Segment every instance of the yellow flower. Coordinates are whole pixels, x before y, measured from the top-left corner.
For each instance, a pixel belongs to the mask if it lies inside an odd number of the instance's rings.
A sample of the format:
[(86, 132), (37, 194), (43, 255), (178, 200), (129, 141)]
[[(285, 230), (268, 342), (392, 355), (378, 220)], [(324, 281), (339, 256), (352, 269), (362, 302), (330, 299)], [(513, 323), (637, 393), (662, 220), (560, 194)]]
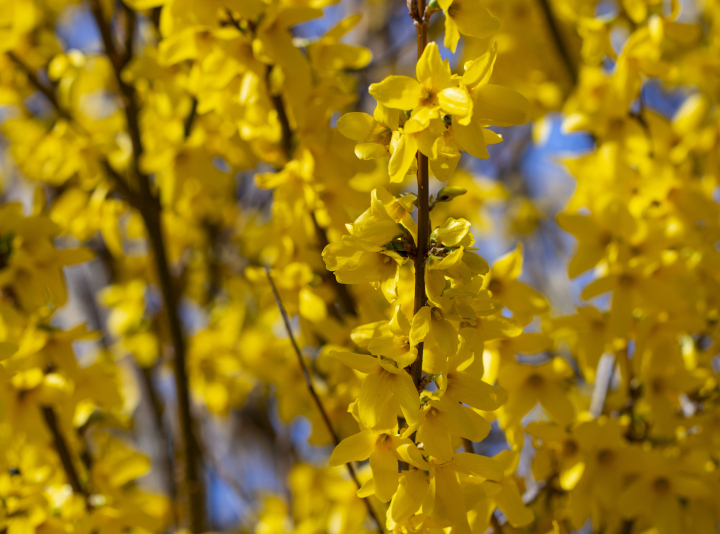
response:
[(500, 385), (508, 391), (508, 401), (501, 409), (500, 419), (503, 427), (513, 426), (519, 423), (526, 414), (539, 402), (550, 418), (564, 425), (570, 424), (574, 418), (575, 412), (574, 406), (567, 395), (568, 388), (566, 384), (573, 373), (572, 369), (566, 361), (559, 357), (555, 357), (549, 362), (539, 365), (504, 364), (500, 370), (498, 380)]
[(461, 475), (473, 475), (480, 478), (495, 481), (501, 481), (504, 475), (502, 465), (494, 459), (479, 455), (464, 452), (455, 454), (450, 462), (440, 463), (433, 461), (430, 465), (430, 484), (427, 501), (423, 505), (423, 512), (437, 520), (453, 527), (452, 532), (462, 534), (471, 534), (467, 515), (466, 496), (460, 481)]
[(625, 488), (619, 496), (618, 503), (620, 514), (627, 519), (640, 519), (654, 526), (659, 534), (679, 534), (684, 531), (681, 514), (683, 509), (679, 500), (696, 500), (700, 498), (711, 498), (710, 488), (700, 477), (684, 472), (676, 460), (656, 449), (646, 451), (641, 462), (637, 467), (640, 472), (638, 477)]
[(490, 424), (480, 415), (471, 409), (462, 405), (450, 397), (428, 394), (419, 422), (410, 426), (404, 431), (403, 436), (408, 436), (417, 431), (417, 442), (422, 443), (425, 452), (441, 462), (447, 462), (451, 460), (455, 450), (460, 445), (459, 436), (474, 442), (482, 441), (490, 432)]
[(411, 377), (404, 369), (396, 367), (387, 361), (367, 355), (348, 352), (331, 351), (329, 355), (334, 357), (349, 367), (366, 375), (362, 383), (358, 403), (358, 415), (361, 422), (364, 426), (371, 429), (380, 428), (392, 428), (396, 421), (397, 417), (401, 412), (410, 425), (416, 423), (419, 417), (420, 399), (416, 388)]
[(456, 355), (448, 359), (448, 373), (438, 378), (439, 393), (444, 397), (450, 398), (455, 401), (483, 411), (493, 411), (499, 408), (507, 399), (507, 393), (503, 388), (489, 384), (482, 379), (484, 371), (482, 358), (483, 352), (483, 343), (476, 329), (466, 326), (459, 331), (460, 344)]
[(399, 481), (398, 461), (406, 462), (420, 469), (427, 469), (428, 465), (415, 445), (410, 439), (397, 436), (395, 430), (364, 430), (341, 441), (334, 450), (329, 460), (329, 466), (336, 466), (356, 461), (363, 461), (368, 459), (374, 477), (369, 481), (365, 483), (358, 493), (364, 496), (375, 494), (380, 501), (385, 502), (390, 501), (397, 490)]
[(378, 103), (372, 116), (361, 112), (352, 112), (344, 115), (337, 121), (337, 128), (344, 136), (358, 142), (355, 147), (355, 155), (361, 159), (374, 159), (389, 156), (393, 132), (399, 128), (401, 111), (396, 109), (389, 109)]
[(429, 374), (438, 374), (447, 372), (447, 359), (456, 353), (458, 345), (458, 335), (454, 326), (448, 321), (444, 319), (442, 311), (438, 307), (423, 306), (413, 318), (410, 340), (413, 345), (424, 342), (423, 371)]
[(418, 61), (416, 69), (417, 80), (406, 76), (390, 76), (381, 82), (370, 85), (369, 92), (379, 103), (389, 108), (413, 112), (403, 128), (403, 133), (416, 133), (428, 128), (431, 119), (436, 119), (445, 114), (458, 117), (461, 124), (468, 124), (472, 116), (473, 106), (467, 89), (453, 80), (448, 61), (443, 62), (436, 43), (429, 43)]
[(382, 335), (373, 336), (366, 348), (375, 356), (388, 358), (396, 362), (399, 368), (404, 368), (412, 364), (417, 357), (417, 349), (410, 343), (411, 327), (410, 323), (402, 312), (398, 305), (392, 319), (387, 325), (387, 328)]
[(522, 248), (519, 243), (514, 250), (497, 260), (490, 270), (490, 276), (486, 277), (483, 286), (491, 292), (494, 299), (498, 300), (513, 313), (513, 318), (522, 324), (527, 324), (533, 316), (543, 314), (549, 311), (549, 303), (541, 294), (524, 283), (517, 280), (522, 272)]

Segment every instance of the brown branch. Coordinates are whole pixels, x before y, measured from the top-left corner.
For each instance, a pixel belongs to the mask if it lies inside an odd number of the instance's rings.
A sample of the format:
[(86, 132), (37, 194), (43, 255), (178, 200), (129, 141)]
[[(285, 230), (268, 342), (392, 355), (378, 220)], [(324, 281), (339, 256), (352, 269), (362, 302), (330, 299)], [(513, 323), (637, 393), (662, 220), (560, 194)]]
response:
[(133, 150), (133, 163), (135, 175), (139, 178), (142, 189), (149, 188), (149, 178), (139, 170), (139, 161), (143, 152), (140, 134), (139, 119), (139, 109), (134, 89), (131, 85), (126, 83), (122, 78), (123, 59), (117, 51), (111, 25), (105, 21), (100, 0), (88, 0), (89, 6), (103, 41), (106, 53), (112, 65), (116, 80), (121, 93), (126, 120)]
[[(153, 371), (154, 367), (146, 368), (139, 365), (136, 365), (138, 375), (149, 405), (152, 419), (154, 425), (159, 448), (161, 452), (160, 456), (163, 471), (166, 476), (165, 480), (166, 490), (169, 498), (171, 502), (175, 502), (177, 498), (177, 487), (173, 472), (172, 458), (170, 453), (171, 449), (171, 445), (167, 433), (163, 418), (164, 412), (164, 407), (153, 382)], [(177, 512), (174, 506), (172, 506), (173, 523), (178, 524)]]
[[(273, 94), (270, 88), (270, 79), (272, 67), (268, 66), (266, 72), (266, 83), (271, 100), (276, 110), (281, 127), (282, 135), (281, 143), (286, 158), (289, 162), (293, 156), (294, 135), (289, 120), (287, 112), (282, 96)], [(355, 304), (354, 299), (348, 289), (344, 284), (339, 283), (334, 275), (327, 273), (324, 279), (328, 280), (335, 288), (339, 303), (342, 309), (343, 313), (357, 316), (357, 308)], [(321, 250), (323, 250), (329, 243), (326, 231), (318, 222), (314, 212), (311, 209), (310, 214)], [(231, 21), (237, 24), (231, 13), (227, 12)]]
[[(266, 267), (266, 274), (275, 299), (285, 325), (286, 330), (301, 368), (307, 388), (316, 406), (336, 447), (340, 442), (338, 436), (334, 429), (331, 421), (314, 386), (312, 378), (306, 365), (301, 351), (295, 339), (290, 322), (289, 318), (285, 309), (278, 291), (271, 274), (270, 269)], [(378, 529), (381, 533), (384, 531), (380, 521), (367, 498), (363, 498), (367, 508), (368, 512), (377, 525)], [(351, 478), (359, 489), (361, 485), (354, 468), (349, 462), (346, 465)]]
[(124, 3), (122, 3), (123, 11), (125, 15), (125, 35), (124, 48), (123, 67), (129, 63), (133, 57), (134, 51), (134, 41), (136, 33), (137, 17), (136, 12)]
[[(418, 227), (416, 249), (416, 254), (414, 260), (415, 273), (414, 282), (414, 315), (427, 304), (427, 298), (425, 284), (425, 267), (429, 241), (429, 228), (430, 224), (429, 209), (429, 179), (428, 158), (418, 150), (417, 154), (418, 214)], [(410, 0), (410, 13), (414, 21), (417, 37), (417, 47), (418, 59), (422, 56), (428, 40), (428, 21), (425, 15), (426, 6), (424, 0)], [(424, 344), (420, 342), (417, 346), (417, 359), (411, 364), (410, 372), (416, 387), (422, 382), (423, 350)]]
[(71, 120), (69, 113), (60, 104), (53, 89), (45, 85), (31, 68), (12, 51), (6, 51), (7, 55), (27, 77), (32, 86), (42, 93), (55, 110), (59, 116), (67, 120)]
[[(30, 82), (36, 89), (42, 93), (60, 117), (71, 122), (85, 135), (90, 135), (81, 124), (74, 119), (71, 113), (60, 104), (55, 93), (54, 88), (46, 86), (28, 65), (12, 52), (7, 52), (8, 56), (27, 77)], [(100, 162), (105, 172), (114, 182), (117, 187), (120, 194), (132, 205), (136, 205), (138, 201), (137, 195), (130, 186), (110, 164), (107, 159), (100, 157)]]
[(111, 25), (106, 23), (99, 0), (87, 0), (101, 35), (106, 51), (114, 70), (116, 80), (122, 96), (127, 124), (133, 149), (133, 170), (138, 179), (140, 189), (137, 207), (145, 224), (152, 251), (169, 328), (174, 354), (174, 374), (177, 399), (180, 436), (179, 443), (182, 458), (176, 462), (176, 479), (183, 492), (179, 509), (187, 512), (190, 531), (195, 534), (204, 531), (204, 495), (200, 472), (201, 456), (193, 432), (194, 426), (190, 403), (189, 381), (187, 375), (186, 348), (183, 330), (179, 315), (179, 301), (173, 282), (167, 255), (162, 226), (161, 206), (151, 188), (149, 176), (140, 170), (140, 160), (143, 153), (139, 122), (139, 107), (134, 87), (122, 80), (122, 65), (116, 47)]
[(192, 132), (192, 128), (196, 119), (197, 115), (197, 109), (198, 101), (196, 97), (192, 96), (191, 108), (190, 111), (186, 117), (184, 123), (184, 135), (185, 139), (189, 138)]
[(52, 407), (48, 406), (42, 406), (41, 410), (45, 423), (53, 438), (53, 445), (59, 457), (67, 478), (69, 484), (75, 493), (83, 496), (87, 510), (93, 509), (89, 499), (89, 494), (82, 484), (68, 445), (60, 427), (57, 416)]
[(280, 123), (282, 135), (281, 142), (284, 153), (288, 161), (292, 159), (293, 155), (293, 144), (294, 146), (293, 134), (286, 108), (283, 101), (281, 94), (274, 94), (270, 86), (271, 82), (272, 66), (268, 65), (265, 76), (266, 85), (268, 89), (268, 93), (278, 116), (278, 120)]
[(543, 12), (555, 46), (564, 64), (573, 84), (577, 86), (578, 78), (578, 70), (576, 65), (570, 56), (559, 26), (550, 4), (550, 0), (538, 0)]

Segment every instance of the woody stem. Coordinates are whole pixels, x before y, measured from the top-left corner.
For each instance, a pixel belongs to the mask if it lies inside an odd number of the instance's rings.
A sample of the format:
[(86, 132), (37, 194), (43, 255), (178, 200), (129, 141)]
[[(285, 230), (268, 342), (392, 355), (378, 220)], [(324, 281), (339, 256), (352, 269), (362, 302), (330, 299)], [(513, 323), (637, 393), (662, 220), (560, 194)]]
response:
[[(429, 239), (429, 181), (428, 158), (418, 150), (417, 154), (418, 212), (418, 228), (416, 250), (414, 261), (415, 272), (414, 309), (415, 314), (428, 303), (425, 287), (425, 268)], [(425, 0), (415, 0), (410, 13), (414, 20), (417, 34), (417, 41), (418, 59), (420, 58), (427, 44), (428, 36), (428, 23), (425, 17)], [(417, 345), (418, 356), (411, 366), (410, 373), (416, 386), (420, 385), (422, 378), (423, 342)]]
[[(194, 433), (195, 424), (192, 413), (187, 366), (187, 347), (179, 311), (179, 297), (174, 282), (167, 253), (166, 237), (162, 225), (162, 210), (158, 196), (153, 190), (149, 176), (142, 171), (140, 163), (143, 151), (140, 127), (140, 107), (134, 86), (123, 80), (122, 69), (130, 60), (130, 56), (123, 58), (116, 47), (112, 23), (105, 18), (100, 0), (87, 0), (102, 39), (106, 54), (111, 63), (124, 107), (126, 121), (133, 151), (131, 163), (132, 171), (140, 188), (133, 200), (145, 224), (163, 301), (174, 357), (173, 367), (177, 399), (179, 435), (178, 444), (179, 453), (176, 459), (176, 477), (178, 489), (182, 489), (177, 510), (184, 514), (190, 533), (195, 534), (205, 531), (205, 502), (202, 475), (200, 466), (202, 458)], [(132, 52), (130, 39), (127, 52)]]

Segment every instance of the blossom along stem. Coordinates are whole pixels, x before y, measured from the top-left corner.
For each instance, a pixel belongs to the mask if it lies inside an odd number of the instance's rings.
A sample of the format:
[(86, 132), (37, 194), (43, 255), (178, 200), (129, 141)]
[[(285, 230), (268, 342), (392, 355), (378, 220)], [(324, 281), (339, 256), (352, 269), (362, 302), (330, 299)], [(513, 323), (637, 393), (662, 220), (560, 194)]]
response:
[(178, 409), (180, 458), (176, 458), (175, 473), (178, 488), (182, 488), (179, 511), (185, 511), (190, 531), (195, 534), (203, 531), (205, 522), (205, 508), (202, 478), (200, 473), (201, 455), (193, 434), (194, 424), (190, 404), (189, 382), (187, 373), (186, 346), (178, 309), (179, 304), (172, 280), (163, 233), (159, 201), (152, 191), (149, 177), (140, 170), (140, 161), (143, 151), (139, 123), (139, 108), (134, 88), (122, 79), (122, 60), (116, 48), (111, 25), (106, 22), (99, 0), (87, 0), (97, 25), (114, 72), (123, 100), (128, 129), (133, 149), (133, 169), (140, 186), (138, 209), (146, 227), (162, 294), (174, 355), (174, 372)]
[[(284, 322), (285, 327), (302, 371), (305, 382), (309, 392), (317, 408), (332, 439), (335, 446), (339, 444), (340, 440), (332, 425), (331, 421), (314, 386), (312, 378), (303, 358), (302, 352), (299, 347), (292, 331), (289, 318), (282, 301), (269, 268), (265, 267), (265, 272), (276, 302)], [(377, 525), (379, 532), (384, 533), (382, 525), (371, 504), (367, 498), (363, 498), (369, 514)], [(351, 463), (346, 463), (348, 472), (359, 490), (361, 485), (354, 468)]]
[[(417, 173), (418, 195), (417, 205), (418, 211), (418, 238), (416, 246), (416, 254), (414, 260), (415, 273), (414, 288), (414, 314), (418, 313), (421, 308), (427, 304), (427, 298), (425, 286), (425, 265), (429, 239), (429, 179), (428, 158), (418, 150), (417, 155)], [(410, 13), (413, 18), (416, 29), (418, 58), (421, 57), (427, 44), (428, 23), (425, 17), (425, 0), (411, 0), (413, 3)], [(417, 358), (411, 366), (410, 373), (416, 386), (419, 387), (422, 379), (423, 343), (417, 345)]]

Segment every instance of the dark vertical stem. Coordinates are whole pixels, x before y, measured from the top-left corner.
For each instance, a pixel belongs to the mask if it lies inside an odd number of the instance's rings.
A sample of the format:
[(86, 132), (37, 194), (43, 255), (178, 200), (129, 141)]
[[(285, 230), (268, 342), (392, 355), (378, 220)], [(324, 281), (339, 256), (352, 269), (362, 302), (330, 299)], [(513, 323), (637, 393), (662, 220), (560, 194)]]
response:
[(191, 408), (186, 358), (187, 354), (183, 330), (179, 315), (179, 301), (176, 289), (173, 285), (172, 276), (168, 260), (162, 226), (162, 208), (151, 187), (149, 176), (140, 170), (140, 161), (143, 151), (139, 121), (139, 107), (134, 87), (122, 80), (122, 61), (117, 51), (111, 25), (105, 21), (99, 0), (87, 0), (100, 32), (106, 52), (111, 62), (123, 101), (128, 130), (133, 148), (133, 170), (140, 188), (136, 205), (145, 224), (163, 299), (174, 355), (174, 373), (178, 410), (180, 458), (177, 458), (175, 471), (178, 488), (183, 490), (179, 503), (178, 510), (187, 514), (188, 524), (191, 533), (196, 534), (204, 531), (205, 515), (204, 495), (200, 472), (201, 454), (193, 433), (194, 428)]
[[(416, 245), (414, 291), (414, 314), (427, 304), (427, 298), (425, 284), (425, 269), (429, 238), (429, 181), (428, 158), (418, 150), (417, 154), (418, 214), (418, 239)], [(421, 56), (427, 44), (428, 22), (425, 16), (425, 0), (414, 0), (411, 12), (416, 27), (418, 60)], [(423, 342), (417, 345), (418, 356), (411, 366), (410, 373), (416, 386), (420, 386), (422, 379), (423, 349)]]
[(538, 0), (543, 12), (555, 46), (564, 64), (573, 84), (576, 85), (578, 81), (578, 72), (577, 67), (570, 56), (564, 39), (550, 4), (550, 0)]
[(188, 516), (191, 532), (198, 533), (204, 531), (204, 494), (199, 471), (200, 453), (194, 435), (186, 357), (187, 353), (183, 331), (178, 312), (179, 305), (176, 290), (173, 286), (162, 230), (160, 214), (157, 210), (149, 210), (143, 215), (146, 225), (149, 239), (154, 256), (162, 295), (165, 306), (171, 341), (174, 351), (174, 373), (180, 434), (181, 438), (178, 445), (181, 451), (181, 461), (176, 461), (176, 485), (184, 489), (181, 502), (181, 510), (185, 510)]
[(82, 485), (69, 447), (60, 427), (56, 414), (52, 407), (48, 406), (42, 406), (41, 410), (45, 423), (53, 438), (53, 445), (59, 457), (69, 484), (75, 493), (84, 497), (87, 510), (92, 508), (87, 490)]
[(184, 137), (187, 139), (192, 132), (192, 128), (195, 120), (197, 116), (197, 107), (198, 103), (197, 99), (193, 95), (192, 99), (190, 112), (188, 114), (184, 122)]
[(127, 65), (132, 59), (134, 51), (134, 41), (136, 33), (137, 17), (135, 11), (123, 3), (123, 8), (125, 16), (125, 30), (124, 51), (123, 66)]
[(293, 134), (285, 106), (281, 95), (272, 93), (271, 84), (272, 66), (268, 65), (265, 76), (269, 95), (278, 114), (278, 119), (280, 123), (282, 135), (282, 145), (284, 154), (288, 160), (292, 159), (293, 153)]
[[(154, 367), (147, 368), (137, 365), (137, 372), (139, 377), (150, 408), (153, 423), (155, 426), (160, 452), (160, 460), (165, 477), (165, 484), (167, 493), (171, 502), (175, 502), (177, 498), (177, 488), (175, 479), (173, 475), (173, 469), (170, 440), (166, 431), (166, 426), (163, 419), (164, 409), (162, 402), (157, 393), (153, 380), (153, 371)], [(177, 524), (177, 511), (171, 506), (172, 518), (173, 523)]]

